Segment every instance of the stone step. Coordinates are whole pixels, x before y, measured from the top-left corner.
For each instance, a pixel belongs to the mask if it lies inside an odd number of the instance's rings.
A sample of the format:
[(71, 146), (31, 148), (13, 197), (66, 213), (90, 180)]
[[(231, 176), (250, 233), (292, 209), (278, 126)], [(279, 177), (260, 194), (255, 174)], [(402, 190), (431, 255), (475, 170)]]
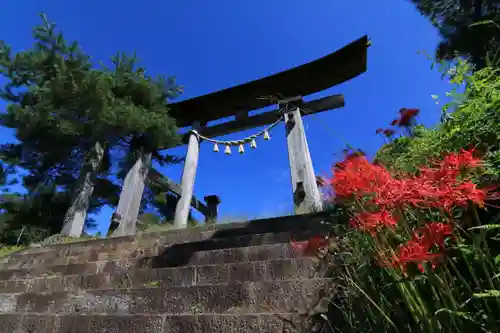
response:
[(225, 313), (259, 313), (273, 309), (273, 311), (284, 313), (297, 311), (306, 312), (326, 296), (331, 294), (334, 286), (330, 279), (307, 279), (301, 280), (249, 282), (186, 286), (171, 286), (167, 288), (145, 287), (138, 289), (109, 289), (81, 291), (77, 293), (65, 292), (39, 293), (0, 294), (0, 313), (24, 313), (71, 314), (176, 314)]
[(87, 263), (99, 261), (122, 261), (126, 259), (129, 262), (137, 262), (139, 266), (144, 262), (151, 261), (151, 265), (161, 266), (170, 263), (178, 261), (182, 257), (186, 258), (187, 254), (192, 254), (185, 260), (187, 264), (202, 265), (229, 262), (256, 261), (277, 258), (291, 258), (300, 256), (299, 252), (293, 249), (290, 243), (283, 243), (267, 245), (261, 245), (241, 247), (227, 247), (227, 242), (206, 241), (195, 244), (190, 243), (181, 245), (176, 245), (174, 250), (166, 248), (162, 250), (158, 249), (155, 252), (148, 249), (131, 251), (116, 251), (99, 253), (92, 251), (87, 251), (79, 255), (74, 255), (66, 257), (58, 257), (50, 258), (48, 254), (43, 258), (27, 258), (23, 261), (14, 262), (5, 264), (1, 269), (7, 269), (34, 268), (39, 265), (52, 266), (57, 266), (71, 264)]
[(111, 250), (105, 249), (82, 249), (76, 252), (72, 251), (66, 252), (49, 252), (37, 255), (25, 255), (16, 259), (12, 259), (1, 267), (1, 270), (18, 268), (33, 268), (41, 265), (48, 266), (82, 262), (93, 262), (102, 258), (121, 261), (127, 259), (137, 259), (146, 257), (150, 258), (153, 262), (154, 267), (170, 267), (188, 264), (190, 260), (200, 252), (204, 251), (219, 250), (256, 246), (261, 246), (279, 244), (289, 244), (292, 238), (300, 242), (308, 239), (320, 233), (313, 231), (304, 231), (293, 235), (287, 233), (250, 235), (224, 239), (210, 240), (189, 243), (175, 244), (174, 245), (157, 243), (147, 244), (127, 244), (129, 247), (121, 248), (116, 248)]
[(280, 332), (287, 333), (296, 331), (289, 323), (296, 316), (291, 314), (271, 313), (247, 314), (214, 314), (192, 315), (56, 315), (15, 313), (0, 315), (0, 333), (137, 333), (205, 333), (209, 332), (226, 333), (276, 333)]
[(148, 286), (159, 286), (163, 287), (199, 285), (234, 282), (277, 280), (308, 279), (326, 277), (326, 269), (318, 264), (315, 258), (301, 258), (299, 259), (284, 259), (196, 266), (193, 265), (173, 268), (121, 270), (116, 270), (112, 272), (83, 275), (82, 274), (50, 276), (27, 279), (13, 279), (0, 281), (0, 293), (12, 293), (70, 291), (75, 292), (90, 289), (137, 288)]
[[(302, 252), (293, 247), (291, 242), (285, 243), (259, 245), (239, 247), (230, 247), (233, 242), (220, 241), (218, 242), (201, 242), (198, 244), (185, 244), (177, 246), (175, 250), (167, 248), (160, 253), (152, 256), (143, 255), (142, 257), (137, 256), (138, 267), (144, 265), (154, 267), (162, 267), (179, 266), (179, 264), (200, 265), (205, 265), (254, 261), (260, 261), (272, 259), (277, 259), (298, 258), (302, 256)], [(103, 253), (98, 258), (100, 261), (122, 259), (119, 253)], [(308, 241), (297, 241), (296, 244), (304, 244)]]
[[(163, 255), (154, 257), (138, 258), (109, 261), (103, 261), (89, 262), (77, 264), (57, 265), (50, 266), (44, 265), (33, 266), (29, 268), (9, 269), (4, 269), (0, 270), (0, 280), (19, 279), (23, 279), (46, 276), (61, 275), (67, 275), (80, 274), (84, 275), (100, 273), (108, 273), (125, 268), (131, 269), (176, 267), (190, 265), (191, 259), (196, 252), (168, 248)], [(289, 247), (287, 251), (293, 254), (293, 248)], [(300, 253), (294, 253), (293, 256), (296, 257), (300, 256)], [(213, 258), (208, 260), (213, 260), (213, 262), (218, 262)], [(285, 248), (291, 245), (287, 244)]]
[(322, 213), (305, 214), (249, 221), (250, 222), (219, 224), (212, 226), (206, 226), (150, 233), (135, 236), (119, 237), (57, 245), (41, 248), (32, 248), (14, 254), (9, 257), (7, 262), (21, 260), (25, 257), (35, 258), (41, 256), (64, 257), (72, 255), (79, 255), (92, 249), (98, 252), (105, 252), (125, 250), (134, 244), (136, 249), (147, 248), (156, 244), (167, 245), (231, 238), (261, 234), (275, 234), (286, 233), (299, 239), (305, 230), (307, 234), (330, 231), (330, 226), (324, 222), (333, 222), (328, 212), (320, 212)]

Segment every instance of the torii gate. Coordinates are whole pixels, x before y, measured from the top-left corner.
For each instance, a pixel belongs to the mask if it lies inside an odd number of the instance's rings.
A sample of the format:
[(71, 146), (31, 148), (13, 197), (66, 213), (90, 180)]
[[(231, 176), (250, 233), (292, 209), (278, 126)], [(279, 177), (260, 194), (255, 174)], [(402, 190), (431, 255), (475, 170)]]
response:
[[(345, 82), (365, 72), (367, 59), (368, 36), (364, 36), (339, 50), (315, 61), (254, 81), (170, 105), (170, 115), (176, 119), (178, 128), (191, 128), (184, 136), (183, 144), (187, 143), (188, 147), (180, 187), (168, 180), (163, 179), (180, 197), (176, 207), (174, 225), (178, 228), (186, 228), (191, 205), (203, 206), (207, 214), (216, 214), (217, 198), (205, 206), (192, 198), (198, 162), (200, 141), (252, 128), (274, 124), (283, 118), (285, 123), (295, 214), (303, 214), (322, 209), (322, 202), (315, 175), (303, 125), (302, 116), (343, 107), (344, 103), (343, 95), (334, 95), (304, 103), (303, 97)], [(118, 226), (112, 236), (135, 235), (136, 222), (151, 161), (151, 156), (143, 153), (129, 171), (125, 179), (114, 220)], [(273, 104), (279, 105), (276, 110), (249, 116), (250, 111), (266, 107)], [(212, 126), (207, 126), (208, 122), (233, 116), (235, 120)], [(153, 169), (155, 180), (160, 181), (162, 176)], [(240, 145), (242, 142), (234, 141), (230, 144)]]

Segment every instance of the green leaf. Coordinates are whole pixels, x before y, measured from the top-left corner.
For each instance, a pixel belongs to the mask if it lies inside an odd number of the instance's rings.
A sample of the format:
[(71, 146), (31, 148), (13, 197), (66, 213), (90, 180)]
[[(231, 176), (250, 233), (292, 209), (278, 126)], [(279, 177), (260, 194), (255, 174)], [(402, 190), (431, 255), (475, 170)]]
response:
[(471, 24), (468, 26), (469, 28), (481, 25), (493, 25), (500, 29), (500, 25), (499, 27), (493, 20), (484, 20), (482, 21), (476, 22)]
[(487, 224), (489, 225), (484, 225), (472, 227), (468, 229), (469, 231), (472, 230), (476, 230), (487, 231), (495, 229), (499, 229), (500, 228), (500, 224)]
[(500, 297), (500, 290), (487, 290), (482, 293), (475, 293), (473, 294), (473, 298), (496, 298)]
[(453, 316), (459, 317), (467, 320), (473, 322), (478, 322), (472, 317), (471, 313), (468, 312), (456, 311), (446, 308), (444, 308), (437, 310), (435, 313), (436, 315), (443, 312)]

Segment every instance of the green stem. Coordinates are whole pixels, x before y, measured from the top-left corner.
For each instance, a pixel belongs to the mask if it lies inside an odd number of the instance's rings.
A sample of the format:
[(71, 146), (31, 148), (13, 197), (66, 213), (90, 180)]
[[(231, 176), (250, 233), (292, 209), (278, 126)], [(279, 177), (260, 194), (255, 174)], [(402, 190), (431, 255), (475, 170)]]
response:
[[(481, 258), (480, 263), (486, 278), (488, 284), (490, 289), (497, 289), (491, 278), (491, 270), (488, 269), (485, 260), (486, 257), (483, 251), (487, 251), (487, 255), (490, 259), (492, 257), (489, 251), (488, 245), (484, 235), (486, 235), (482, 232), (479, 244), (477, 248)], [(474, 205), (472, 209), (477, 225), (482, 225), (477, 211), (477, 207)], [(498, 312), (500, 309), (500, 299), (496, 298), (497, 310)], [(495, 267), (493, 265), (493, 271), (495, 271)]]
[[(437, 274), (433, 273), (432, 274), (433, 278), (436, 280), (441, 288), (440, 290), (445, 290), (443, 300), (444, 302), (444, 299), (448, 299), (448, 302), (446, 302), (446, 306), (449, 308), (451, 307), (454, 311), (458, 311), (459, 310), (459, 306), (456, 301), (452, 290), (449, 286), (449, 284), (445, 283)], [(455, 317), (450, 317), (450, 319), (457, 332), (461, 332), (460, 331), (456, 322)], [(453, 281), (452, 277), (451, 276), (451, 281)]]
[(400, 332), (399, 331), (397, 327), (394, 323), (386, 314), (369, 296), (364, 290), (357, 285), (355, 281), (349, 279), (350, 284), (356, 288), (360, 293), (364, 295), (369, 302), (375, 307), (384, 318), (396, 332)]

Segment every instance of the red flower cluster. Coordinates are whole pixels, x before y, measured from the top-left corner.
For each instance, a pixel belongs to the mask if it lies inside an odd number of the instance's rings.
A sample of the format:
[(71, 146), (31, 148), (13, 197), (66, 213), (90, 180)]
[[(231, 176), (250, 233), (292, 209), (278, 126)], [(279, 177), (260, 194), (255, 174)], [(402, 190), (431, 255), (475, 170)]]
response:
[(396, 133), (395, 130), (389, 128), (385, 129), (381, 128), (379, 128), (376, 130), (376, 134), (380, 134), (381, 133), (385, 136), (389, 138), (393, 136)]
[(368, 199), (368, 203), (375, 205), (382, 210), (390, 211), (410, 205), (419, 208), (442, 208), (448, 211), (455, 206), (466, 206), (470, 201), (482, 207), (487, 191), (478, 188), (472, 181), (459, 178), (466, 171), (481, 165), (481, 161), (473, 156), (473, 150), (462, 150), (461, 152), (448, 154), (437, 166), (430, 168), (422, 168), (417, 176), (410, 176), (402, 178), (395, 178), (385, 168), (371, 163), (364, 157), (351, 158), (337, 164), (330, 182), (338, 198), (359, 198), (364, 197)]
[(385, 227), (394, 228), (397, 226), (397, 221), (392, 215), (392, 214), (386, 211), (372, 213), (366, 212), (359, 214), (352, 218), (350, 222), (352, 226), (361, 230), (369, 233), (374, 237), (380, 229)]
[(414, 234), (413, 239), (424, 245), (429, 249), (434, 245), (438, 246), (440, 250), (444, 250), (445, 246), (444, 242), (447, 236), (452, 236), (452, 228), (450, 224), (446, 224), (437, 222), (430, 222), (423, 227), (416, 229)]
[(293, 250), (299, 252), (303, 255), (308, 256), (312, 256), (316, 255), (318, 250), (328, 246), (328, 242), (327, 238), (318, 235), (311, 238), (306, 242), (297, 242), (292, 237), (291, 243)]
[[(450, 236), (452, 236), (452, 229), (451, 225), (442, 223), (432, 222), (416, 230), (412, 239), (399, 247), (395, 256), (385, 264), (393, 267), (398, 266), (404, 271), (407, 271), (408, 266), (413, 263), (417, 265), (418, 268), (423, 274), (424, 270), (423, 262), (431, 262), (433, 270), (435, 268), (438, 260), (442, 258), (445, 245), (445, 239)], [(434, 247), (438, 247), (438, 252), (434, 252)]]
[[(395, 119), (391, 121), (390, 126), (395, 126), (403, 128), (408, 128), (408, 129), (414, 125), (415, 119), (418, 115), (421, 110), (414, 108), (406, 109), (408, 108), (402, 108), (399, 112), (399, 118)], [(387, 137), (392, 137), (396, 131), (390, 128), (386, 129), (379, 128), (376, 130), (376, 134), (383, 134)]]
[[(470, 180), (466, 176), (471, 169), (481, 166), (481, 160), (474, 157), (474, 149), (447, 154), (442, 160), (431, 167), (422, 168), (418, 175), (396, 178), (387, 170), (381, 166), (370, 163), (364, 156), (354, 156), (336, 164), (333, 171), (333, 176), (329, 181), (336, 195), (336, 200), (350, 201), (354, 200), (364, 208), (351, 219), (351, 225), (359, 230), (370, 233), (374, 238), (384, 228), (396, 229), (398, 222), (395, 213), (410, 207), (421, 209), (439, 209), (449, 213), (454, 207), (465, 207), (471, 202), (479, 206), (483, 206), (487, 191), (479, 188)], [(412, 239), (398, 248), (395, 256), (389, 260), (389, 266), (400, 266), (404, 271), (409, 263), (418, 263), (419, 269), (423, 270), (422, 263), (428, 261), (435, 265), (437, 260), (441, 257), (446, 237), (451, 236), (451, 225), (433, 222), (415, 230)]]
[(409, 108), (411, 109), (403, 108), (399, 111), (400, 114), (399, 119), (394, 120), (393, 122), (394, 122), (393, 126), (396, 125), (402, 127), (408, 127), (414, 124), (414, 120), (418, 115), (420, 110), (415, 108)]
[(356, 157), (356, 156), (344, 160), (344, 161), (336, 164), (334, 170), (334, 176), (329, 181), (336, 193), (337, 197), (351, 197), (353, 196), (360, 197), (373, 194), (382, 186), (384, 186), (393, 179), (389, 172), (382, 167), (369, 163), (365, 157), (361, 156)]

